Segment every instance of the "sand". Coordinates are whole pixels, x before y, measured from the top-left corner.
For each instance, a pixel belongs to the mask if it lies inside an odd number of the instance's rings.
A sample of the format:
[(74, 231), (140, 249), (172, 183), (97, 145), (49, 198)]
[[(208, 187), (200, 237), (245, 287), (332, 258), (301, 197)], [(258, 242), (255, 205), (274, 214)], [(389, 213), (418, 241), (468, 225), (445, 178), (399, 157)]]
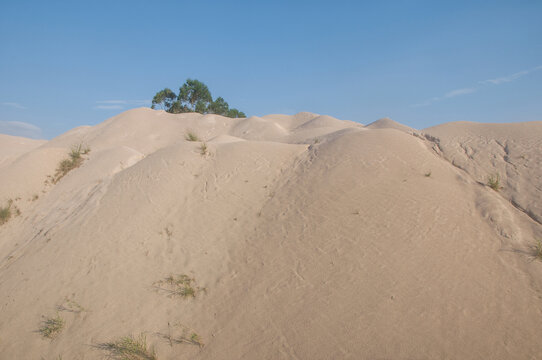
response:
[[(0, 135), (0, 207), (11, 199), (21, 213), (0, 226), (0, 359), (102, 359), (109, 355), (103, 345), (123, 336), (144, 334), (159, 359), (535, 359), (542, 350), (542, 261), (535, 259), (536, 239), (542, 240), (542, 122), (507, 124), (450, 123), (419, 131), (385, 118), (366, 126), (312, 113), (231, 119), (215, 115), (173, 114), (142, 108), (127, 111), (96, 126), (77, 128), (50, 141), (37, 141)], [(82, 164), (53, 185), (51, 179), (59, 163), (77, 143), (92, 149)], [(170, 296), (162, 279), (183, 273), (194, 279), (195, 297)], [(64, 320), (63, 329), (51, 340), (38, 332), (44, 319), (59, 316)], [(488, 175), (500, 174), (500, 188), (497, 192), (486, 185)], [(193, 331), (204, 346), (189, 344)], [(186, 141), (189, 131), (203, 141)]]

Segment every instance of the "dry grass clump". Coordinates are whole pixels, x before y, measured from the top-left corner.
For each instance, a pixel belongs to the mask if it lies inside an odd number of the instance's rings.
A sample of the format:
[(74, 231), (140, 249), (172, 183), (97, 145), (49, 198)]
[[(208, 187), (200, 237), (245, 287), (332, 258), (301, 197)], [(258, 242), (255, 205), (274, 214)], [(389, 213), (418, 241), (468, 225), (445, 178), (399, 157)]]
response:
[(90, 153), (90, 148), (86, 147), (83, 148), (82, 144), (72, 146), (71, 150), (69, 154), (69, 158), (62, 160), (59, 164), (56, 170), (55, 176), (53, 178), (53, 183), (57, 183), (63, 177), (72, 170), (81, 166), (84, 160), (83, 155)]
[(199, 137), (194, 133), (190, 131), (186, 133), (185, 139), (188, 141), (200, 141)]
[(136, 338), (131, 335), (120, 338), (114, 341), (98, 345), (98, 348), (109, 352), (109, 358), (120, 360), (157, 360), (155, 352), (153, 348), (148, 349), (145, 335), (141, 334)]
[(498, 173), (491, 175), (488, 176), (488, 180), (487, 185), (491, 188), (496, 191), (500, 191), (498, 190), (501, 189), (500, 182), (500, 177)]
[(44, 338), (52, 339), (56, 337), (63, 329), (65, 324), (63, 319), (58, 315), (54, 318), (47, 317), (42, 323), (42, 325), (38, 331)]
[(201, 155), (204, 156), (208, 154), (208, 148), (205, 142), (201, 144), (199, 148), (200, 152)]
[(152, 285), (159, 291), (167, 293), (171, 297), (194, 298), (201, 291), (206, 289), (201, 289), (200, 287), (196, 286), (196, 282), (194, 278), (192, 278), (185, 274), (181, 274), (179, 275), (171, 275), (162, 280), (156, 282)]

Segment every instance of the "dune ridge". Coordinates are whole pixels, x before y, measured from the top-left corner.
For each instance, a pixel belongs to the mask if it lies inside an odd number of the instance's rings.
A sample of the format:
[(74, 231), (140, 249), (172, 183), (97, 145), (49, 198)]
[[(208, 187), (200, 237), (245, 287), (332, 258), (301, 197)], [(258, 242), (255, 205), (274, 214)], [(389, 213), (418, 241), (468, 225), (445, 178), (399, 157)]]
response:
[[(126, 111), (95, 126), (77, 128), (47, 142), (0, 136), (0, 207), (11, 199), (22, 212), (0, 227), (0, 358), (100, 359), (108, 354), (100, 345), (126, 335), (144, 333), (160, 359), (370, 359), (375, 358), (534, 359), (542, 349), (538, 334), (542, 333), (542, 262), (535, 258), (536, 239), (542, 239), (542, 122), (507, 124), (449, 123), (418, 131), (386, 118), (365, 126), (310, 112), (235, 119), (215, 115), (175, 114), (143, 108)], [(53, 185), (49, 177), (74, 144), (91, 148), (82, 165)], [(171, 275), (182, 274), (194, 279), (194, 297), (171, 297), (160, 281)], [(53, 341), (37, 333), (43, 319), (60, 315), (66, 324)], [(205, 345), (180, 341), (183, 327), (190, 328)], [(501, 188), (497, 192), (486, 185), (488, 175), (499, 174)], [(187, 141), (187, 132), (195, 135), (200, 141)]]

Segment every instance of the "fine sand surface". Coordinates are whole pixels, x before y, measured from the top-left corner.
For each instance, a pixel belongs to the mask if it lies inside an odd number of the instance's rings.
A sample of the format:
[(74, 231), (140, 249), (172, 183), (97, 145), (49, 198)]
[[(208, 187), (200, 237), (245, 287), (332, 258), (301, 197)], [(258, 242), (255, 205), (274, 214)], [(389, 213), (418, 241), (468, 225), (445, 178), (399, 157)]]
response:
[[(366, 126), (310, 113), (232, 119), (214, 115), (178, 114), (141, 108), (130, 110), (93, 127), (80, 127), (47, 142), (0, 135), (0, 207), (11, 203), (21, 213), (0, 226), (0, 359), (103, 359), (110, 355), (107, 344), (123, 336), (145, 334), (148, 347), (154, 347), (157, 359), (537, 359), (542, 353), (542, 261), (535, 258), (537, 239), (542, 240), (542, 122), (507, 124), (450, 123), (418, 131), (385, 118)], [(81, 165), (53, 184), (56, 167), (77, 143), (92, 149)], [(174, 289), (160, 279), (184, 274), (192, 278), (195, 297), (171, 296)], [(39, 330), (46, 318), (62, 317), (65, 326), (53, 339), (44, 338)], [(488, 176), (499, 174), (501, 187), (497, 192), (486, 185)], [(190, 131), (206, 143), (206, 154), (202, 154), (202, 142), (185, 140)]]

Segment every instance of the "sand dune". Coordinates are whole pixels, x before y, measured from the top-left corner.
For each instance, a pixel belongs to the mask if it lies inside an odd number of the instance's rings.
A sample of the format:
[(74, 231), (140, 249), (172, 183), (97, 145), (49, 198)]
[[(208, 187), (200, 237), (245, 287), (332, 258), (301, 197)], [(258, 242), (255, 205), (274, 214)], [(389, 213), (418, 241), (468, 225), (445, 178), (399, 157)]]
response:
[[(143, 333), (161, 359), (534, 359), (542, 350), (542, 262), (534, 259), (536, 239), (542, 239), (542, 122), (510, 124), (451, 123), (417, 131), (386, 118), (366, 126), (310, 113), (232, 119), (214, 115), (185, 114), (175, 115), (143, 108), (127, 111), (96, 126), (77, 128), (46, 143), (0, 135), (0, 207), (12, 199), (21, 212), (0, 227), (0, 359), (101, 359), (109, 354), (102, 345), (122, 336)], [(91, 147), (82, 164), (53, 185), (49, 177), (75, 144)], [(193, 277), (195, 297), (169, 296), (171, 289), (159, 281), (171, 274)], [(52, 341), (37, 332), (43, 320), (60, 315), (65, 326)], [(486, 185), (488, 175), (499, 174), (502, 188), (497, 192)], [(205, 346), (190, 344), (193, 331)], [(187, 132), (195, 135), (202, 141), (187, 141)], [(180, 325), (194, 329), (185, 334)]]

